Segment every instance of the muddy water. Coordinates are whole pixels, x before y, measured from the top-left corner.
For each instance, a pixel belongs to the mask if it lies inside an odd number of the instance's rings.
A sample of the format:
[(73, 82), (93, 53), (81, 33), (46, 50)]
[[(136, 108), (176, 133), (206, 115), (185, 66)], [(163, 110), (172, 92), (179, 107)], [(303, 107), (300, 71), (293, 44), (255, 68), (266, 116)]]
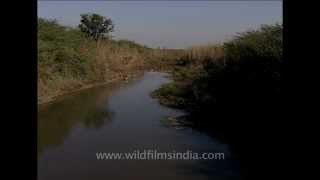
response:
[[(126, 84), (114, 84), (85, 90), (66, 97), (51, 104), (39, 107), (38, 112), (38, 179), (43, 180), (104, 180), (109, 179), (114, 180), (138, 179), (167, 180), (238, 179), (237, 163), (231, 157), (228, 146), (209, 136), (192, 128), (183, 128), (164, 123), (168, 117), (177, 116), (184, 113), (159, 105), (158, 100), (150, 98), (150, 93), (169, 80), (164, 73), (149, 72), (139, 79)], [(220, 152), (224, 153), (224, 159), (200, 160), (156, 160), (149, 157), (149, 160), (142, 160), (146, 156), (133, 160), (97, 160), (96, 152), (116, 153), (141, 152), (145, 150), (162, 152), (176, 152), (183, 153), (187, 152), (198, 153), (207, 152), (216, 153)]]

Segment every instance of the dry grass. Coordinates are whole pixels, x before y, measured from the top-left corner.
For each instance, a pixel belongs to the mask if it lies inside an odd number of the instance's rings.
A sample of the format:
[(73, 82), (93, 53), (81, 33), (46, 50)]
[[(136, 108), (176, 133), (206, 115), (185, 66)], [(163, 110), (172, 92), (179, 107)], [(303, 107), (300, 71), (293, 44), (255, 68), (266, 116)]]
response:
[(193, 59), (200, 60), (208, 58), (216, 59), (223, 56), (223, 49), (221, 46), (217, 45), (204, 45), (202, 46), (194, 46), (187, 49), (187, 54), (188, 58)]
[(116, 80), (127, 80), (131, 74), (133, 74), (138, 71), (147, 70), (154, 70), (161, 71), (170, 69), (176, 64), (177, 60), (184, 59), (192, 59), (192, 61), (200, 62), (205, 57), (216, 57), (221, 55), (223, 51), (220, 47), (214, 46), (203, 46), (193, 47), (186, 50), (155, 49), (137, 48), (125, 45), (121, 45), (117, 44), (113, 41), (100, 41), (96, 42), (87, 42), (81, 45), (79, 49), (79, 53), (81, 57), (91, 57), (86, 59), (87, 63), (86, 71), (87, 74), (81, 78), (69, 73), (69, 66), (63, 67), (65, 72), (63, 75), (57, 73), (58, 64), (50, 62), (38, 62), (38, 96), (39, 102), (45, 102), (52, 97), (67, 93), (91, 84), (109, 82)]
[(134, 70), (138, 68), (139, 67), (143, 66), (144, 59), (143, 52), (139, 52), (138, 49), (128, 47), (124, 46), (116, 46), (111, 43), (113, 42), (98, 42), (96, 52), (97, 50), (96, 57), (96, 61), (103, 65), (104, 65), (104, 72), (122, 72), (130, 70)]
[(38, 23), (38, 102), (43, 102), (56, 96), (60, 95), (95, 84), (99, 84), (119, 80), (126, 80), (139, 71), (147, 69), (156, 66), (158, 56), (153, 56), (152, 49), (148, 48), (127, 40), (106, 40), (95, 41), (86, 37), (77, 28), (68, 28), (61, 25), (55, 21), (38, 18)]
[(189, 60), (196, 64), (202, 64), (198, 62), (208, 57), (217, 57), (223, 54), (222, 47), (213, 45), (192, 47), (185, 50), (180, 49), (152, 49), (142, 46), (131, 41), (123, 40), (116, 41), (114, 40), (102, 40), (97, 42), (86, 38), (76, 29), (66, 30), (66, 28), (54, 22), (47, 21), (43, 19), (39, 21), (38, 36), (38, 98), (39, 102), (43, 102), (52, 97), (64, 94), (93, 84), (97, 84), (119, 80), (127, 80), (131, 75), (141, 71), (150, 70), (163, 71), (172, 70), (179, 60)]
[[(112, 81), (117, 79), (120, 80), (127, 80), (130, 73), (141, 70), (144, 64), (144, 58), (143, 54), (139, 52), (135, 49), (124, 47), (118, 47), (108, 42), (98, 42), (94, 51), (94, 57), (93, 61), (90, 65), (89, 74), (84, 78), (75, 77), (71, 75), (66, 75), (62, 76), (54, 72), (54, 66), (41, 63), (38, 63), (38, 96), (40, 99), (40, 101), (49, 96), (55, 96), (69, 92), (73, 90), (78, 89), (88, 84)], [(88, 53), (87, 49), (83, 48), (81, 53)]]

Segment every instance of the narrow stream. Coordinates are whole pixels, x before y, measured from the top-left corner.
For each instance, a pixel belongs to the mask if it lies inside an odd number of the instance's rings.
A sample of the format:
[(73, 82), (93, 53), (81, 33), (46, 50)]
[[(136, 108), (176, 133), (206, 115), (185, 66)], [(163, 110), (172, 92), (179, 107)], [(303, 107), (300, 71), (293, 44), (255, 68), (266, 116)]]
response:
[[(66, 97), (51, 104), (39, 107), (38, 112), (38, 180), (104, 180), (108, 179), (115, 180), (137, 179), (164, 180), (186, 180), (219, 179), (239, 179), (237, 164), (231, 155), (228, 145), (192, 128), (179, 128), (163, 122), (166, 118), (183, 114), (184, 113), (160, 105), (157, 100), (150, 97), (150, 93), (165, 83), (170, 81), (165, 73), (148, 72), (141, 78), (125, 84), (120, 83), (88, 89)], [(157, 160), (153, 159), (145, 160), (140, 159), (132, 160), (97, 160), (96, 152), (115, 153), (127, 153), (137, 151), (143, 152), (145, 150), (155, 150), (159, 152), (179, 152), (183, 153), (190, 151), (197, 153), (207, 152), (216, 153), (224, 152), (224, 159), (198, 160)]]

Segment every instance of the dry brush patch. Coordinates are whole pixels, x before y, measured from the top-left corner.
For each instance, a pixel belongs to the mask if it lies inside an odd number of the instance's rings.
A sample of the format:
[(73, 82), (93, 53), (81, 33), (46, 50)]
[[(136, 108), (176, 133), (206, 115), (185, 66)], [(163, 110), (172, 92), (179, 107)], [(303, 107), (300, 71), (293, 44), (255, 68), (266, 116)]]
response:
[(100, 84), (117, 80), (127, 80), (133, 74), (144, 69), (146, 59), (150, 58), (149, 53), (150, 49), (137, 44), (131, 41), (123, 40), (116, 41), (111, 39), (107, 39), (96, 41), (85, 37), (79, 30), (72, 28), (67, 28), (60, 25), (55, 21), (39, 19), (38, 24), (38, 102), (43, 102), (47, 101), (53, 97), (71, 92), (78, 89), (96, 84)]

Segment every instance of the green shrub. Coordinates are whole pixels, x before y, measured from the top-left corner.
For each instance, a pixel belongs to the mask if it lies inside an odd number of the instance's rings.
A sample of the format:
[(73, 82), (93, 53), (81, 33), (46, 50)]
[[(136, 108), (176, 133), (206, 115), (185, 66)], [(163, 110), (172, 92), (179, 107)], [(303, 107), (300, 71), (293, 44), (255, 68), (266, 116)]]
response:
[[(176, 100), (180, 102), (186, 101), (184, 108), (193, 113), (199, 113), (203, 114), (215, 112), (222, 112), (227, 109), (231, 110), (237, 107), (238, 109), (247, 105), (251, 107), (270, 104), (275, 105), (280, 92), (280, 86), (282, 55), (282, 26), (277, 24), (275, 25), (265, 25), (255, 31), (249, 31), (238, 35), (231, 41), (224, 43), (223, 48), (223, 56), (211, 57), (207, 57), (197, 62), (202, 64), (196, 69), (197, 63), (191, 63), (191, 60), (178, 61), (177, 68), (175, 68), (173, 73), (175, 82), (169, 85), (164, 86), (160, 89), (162, 98), (166, 98), (171, 101)], [(180, 86), (175, 85), (180, 83)], [(170, 104), (174, 104), (172, 101)]]
[(80, 54), (81, 46), (88, 44), (88, 41), (83, 34), (79, 30), (62, 26), (58, 24), (55, 20), (47, 20), (39, 18), (38, 21), (38, 63), (41, 65), (46, 65), (52, 68), (52, 73), (63, 76), (68, 76), (81, 79), (87, 76), (89, 72), (89, 67), (93, 57), (86, 55)]

